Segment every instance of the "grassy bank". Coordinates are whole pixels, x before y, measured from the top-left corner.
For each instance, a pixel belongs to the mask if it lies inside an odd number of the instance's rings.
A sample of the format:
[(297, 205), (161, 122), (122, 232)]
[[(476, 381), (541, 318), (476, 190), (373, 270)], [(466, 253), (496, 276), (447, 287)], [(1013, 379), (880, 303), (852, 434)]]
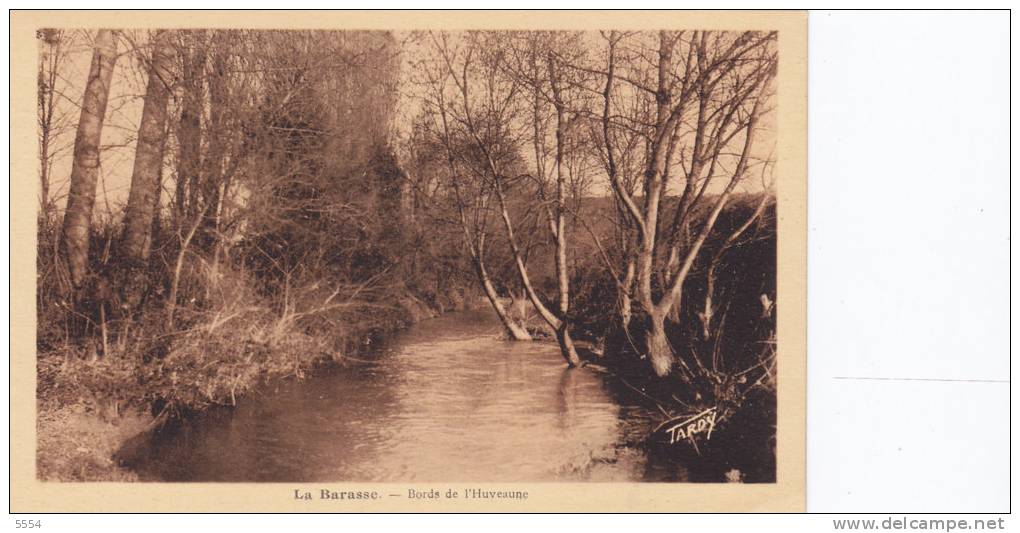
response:
[[(59, 298), (51, 267), (40, 264), (37, 358), (37, 476), (44, 481), (126, 481), (135, 477), (111, 458), (125, 441), (170, 420), (187, 417), (214, 406), (232, 405), (258, 385), (282, 379), (300, 378), (321, 367), (341, 365), (380, 337), (446, 311), (464, 309), (474, 298), (468, 290), (452, 287), (429, 292), (389, 280), (377, 280), (374, 285), (309, 284), (289, 288), (286, 298), (259, 289), (259, 280), (239, 267), (221, 264), (213, 268), (201, 257), (183, 275), (184, 304), (177, 306), (170, 321), (163, 301), (155, 296), (142, 303), (135, 312), (127, 312), (98, 298), (72, 304)], [(149, 292), (158, 296), (158, 286)]]
[(135, 481), (135, 474), (121, 467), (113, 457), (126, 441), (172, 418), (187, 417), (216, 405), (232, 405), (258, 385), (286, 378), (301, 378), (319, 368), (346, 364), (345, 356), (352, 356), (379, 337), (443, 312), (463, 309), (468, 302), (458, 294), (446, 296), (444, 308), (433, 308), (409, 293), (397, 307), (385, 310), (386, 320), (364, 329), (359, 343), (322, 332), (312, 335), (299, 324), (285, 325), (267, 309), (252, 308), (221, 324), (206, 323), (183, 332), (166, 342), (166, 356), (145, 362), (145, 355), (119, 348), (103, 357), (82, 357), (75, 348), (39, 354), (37, 421), (37, 478), (52, 481)]

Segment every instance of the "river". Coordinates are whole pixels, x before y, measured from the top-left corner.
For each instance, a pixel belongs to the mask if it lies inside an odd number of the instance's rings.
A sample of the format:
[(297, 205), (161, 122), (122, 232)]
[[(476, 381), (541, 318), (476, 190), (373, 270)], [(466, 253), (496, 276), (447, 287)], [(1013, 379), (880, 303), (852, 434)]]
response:
[(640, 405), (623, 405), (612, 395), (608, 376), (588, 368), (568, 369), (553, 342), (520, 343), (501, 340), (499, 324), (490, 312), (467, 311), (426, 320), (390, 337), (355, 363), (301, 380), (286, 381), (243, 398), (235, 408), (212, 410), (170, 431), (153, 436), (134, 466), (142, 480), (187, 481), (303, 481), (420, 482), (439, 481), (632, 481), (662, 477), (650, 464), (640, 446), (635, 446), (658, 418)]

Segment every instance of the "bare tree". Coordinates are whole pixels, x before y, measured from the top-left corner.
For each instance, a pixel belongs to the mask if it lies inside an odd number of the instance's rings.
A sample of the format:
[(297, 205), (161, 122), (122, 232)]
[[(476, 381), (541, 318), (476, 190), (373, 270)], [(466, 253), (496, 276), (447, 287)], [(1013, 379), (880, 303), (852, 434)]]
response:
[[(580, 151), (571, 149), (570, 130), (583, 112), (582, 96), (576, 88), (585, 80), (578, 78), (579, 71), (564, 68), (565, 57), (570, 60), (584, 54), (578, 33), (548, 32), (528, 32), (505, 36), (507, 41), (502, 65), (513, 79), (518, 80), (531, 95), (525, 93), (520, 96), (530, 100), (531, 114), (531, 141), (534, 149), (535, 173), (542, 209), (545, 213), (551, 240), (555, 248), (554, 257), (558, 295), (556, 313), (550, 312), (540, 301), (534, 305), (548, 325), (554, 329), (561, 351), (570, 366), (578, 366), (581, 362), (570, 333), (568, 315), (570, 311), (570, 276), (568, 260), (569, 237), (567, 224), (569, 196), (579, 202), (580, 190), (573, 187), (583, 177), (573, 176), (570, 157), (574, 160)], [(547, 146), (549, 122), (553, 132), (553, 171), (548, 171), (546, 162), (550, 151)], [(524, 283), (533, 304), (537, 299), (529, 283)], [(522, 275), (522, 283), (528, 278)], [(546, 191), (552, 189), (551, 197)]]
[(189, 30), (179, 32), (180, 41), (179, 50), (182, 66), (182, 92), (180, 110), (176, 132), (178, 148), (177, 163), (177, 181), (175, 191), (174, 213), (178, 227), (184, 227), (200, 210), (199, 200), (203, 137), (202, 120), (204, 105), (205, 68), (208, 49), (205, 42), (206, 30)]
[(65, 114), (61, 112), (57, 86), (68, 55), (66, 42), (68, 38), (67, 32), (57, 29), (42, 29), (37, 32), (40, 42), (40, 58), (38, 71), (37, 94), (39, 138), (40, 178), (40, 211), (44, 220), (48, 220), (53, 207), (51, 201), (52, 169), (57, 150), (55, 146), (58, 137), (63, 133)]
[(151, 34), (151, 54), (149, 60), (148, 78), (139, 129), (130, 189), (124, 219), (124, 231), (121, 251), (124, 259), (135, 265), (143, 265), (148, 261), (152, 238), (153, 219), (157, 210), (164, 151), (166, 140), (167, 106), (172, 85), (170, 65), (172, 60), (172, 51), (169, 32), (161, 30)]
[[(462, 230), (463, 243), (468, 252), (475, 273), (486, 297), (511, 340), (530, 341), (533, 337), (519, 321), (519, 317), (513, 316), (503, 303), (494, 285), (487, 264), (488, 229), (493, 192), (489, 181), (483, 179), (467, 180), (464, 174), (479, 166), (477, 150), (472, 150), (475, 140), (469, 140), (462, 130), (458, 136), (451, 124), (451, 101), (448, 95), (452, 78), (451, 70), (445, 63), (434, 70), (428, 67), (421, 68), (426, 78), (425, 106), (427, 111), (432, 117), (434, 136), (444, 151), (449, 181), (449, 187), (456, 212), (456, 222)], [(447, 35), (434, 36), (434, 44), (438, 50), (448, 46)]]
[(484, 190), (465, 193), (461, 174), (451, 146), (446, 115), (442, 112), (444, 124), (444, 144), (447, 148), (449, 165), (457, 212), (464, 232), (464, 243), (468, 251), (484, 293), (511, 339), (519, 341), (532, 340), (532, 336), (522, 324), (505, 308), (496, 291), (486, 265), (488, 215), (492, 198), (492, 191)]
[[(492, 42), (482, 43), (487, 36), (479, 33), (469, 33), (465, 38), (463, 50), (454, 51), (445, 39), (436, 43), (448, 74), (455, 85), (456, 103), (450, 106), (456, 119), (480, 154), (483, 166), (473, 169), (479, 179), (488, 181), (497, 201), (496, 206), (513, 259), (520, 283), (533, 307), (554, 333), (564, 358), (571, 367), (581, 363), (570, 334), (564, 311), (569, 308), (569, 289), (566, 271), (566, 235), (563, 231), (562, 204), (558, 202), (555, 209), (561, 215), (552, 217), (549, 221), (557, 243), (557, 265), (561, 315), (552, 311), (541, 298), (532, 281), (525, 259), (525, 254), (518, 239), (508, 197), (509, 188), (519, 181), (520, 176), (515, 176), (507, 154), (512, 154), (518, 149), (520, 141), (513, 129), (522, 123), (520, 116), (522, 110), (519, 99), (522, 88), (516, 80), (502, 75), (502, 50)], [(558, 168), (559, 186), (563, 185), (562, 167)], [(473, 93), (477, 90), (482, 95), (476, 98)], [(562, 161), (562, 152), (559, 152), (558, 162)]]
[[(680, 304), (683, 284), (730, 195), (745, 177), (760, 117), (766, 111), (769, 83), (775, 72), (774, 34), (750, 32), (731, 34), (715, 32), (661, 32), (657, 35), (655, 48), (642, 48), (639, 40), (629, 52), (642, 59), (621, 65), (619, 50), (623, 36), (613, 31), (605, 37), (609, 43), (605, 68), (599, 71), (604, 77), (603, 138), (612, 188), (634, 225), (637, 244), (633, 249), (636, 271), (636, 296), (647, 318), (644, 349), (657, 376), (666, 376), (679, 361), (683, 379), (696, 380), (697, 362), (676, 358), (665, 333), (665, 320)], [(641, 200), (620, 181), (613, 162), (615, 155), (613, 129), (623, 127), (643, 128), (647, 141)], [(621, 97), (642, 98), (652, 101), (654, 110), (648, 122), (617, 117), (614, 100)], [(663, 230), (663, 203), (675, 159), (679, 154), (683, 191), (675, 207), (671, 223)], [(705, 193), (726, 159), (735, 159), (735, 163), (719, 194), (712, 198)], [(727, 151), (740, 132), (744, 139), (738, 155), (731, 156)], [(698, 212), (705, 214), (699, 228), (688, 236), (687, 230)], [(656, 258), (662, 247), (669, 253), (660, 272)], [(640, 66), (646, 63), (653, 66), (650, 72)], [(617, 91), (615, 83), (625, 85)], [(680, 144), (690, 143), (685, 151)]]
[(61, 245), (71, 285), (75, 289), (81, 287), (88, 272), (89, 237), (100, 165), (100, 147), (103, 125), (114, 66), (117, 59), (117, 33), (112, 30), (99, 30), (94, 39), (92, 60), (81, 108), (81, 112), (75, 142), (68, 201), (64, 216)]

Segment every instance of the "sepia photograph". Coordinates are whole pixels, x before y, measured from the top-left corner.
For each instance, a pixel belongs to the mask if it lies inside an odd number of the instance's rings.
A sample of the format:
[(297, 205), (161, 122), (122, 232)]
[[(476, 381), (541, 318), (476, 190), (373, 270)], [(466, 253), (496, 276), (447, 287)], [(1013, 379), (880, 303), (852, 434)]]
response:
[[(602, 491), (623, 484), (701, 491), (749, 485), (777, 487), (782, 429), (801, 442), (787, 449), (792, 497), (778, 507), (803, 506), (803, 159), (803, 145), (804, 123), (784, 119), (781, 74), (803, 76), (803, 44), (785, 59), (780, 25), (805, 27), (798, 14), (733, 16), (730, 24), (673, 12), (647, 27), (608, 14), (578, 25), (563, 17), (541, 24), (519, 12), (517, 24), (442, 24), (421, 20), (387, 26), (220, 24), (211, 16), (191, 24), (66, 24), (38, 17), (34, 31), (34, 123), (17, 126), (36, 148), (32, 165), (15, 177), (36, 193), (21, 207), (34, 213), (34, 389), (28, 411), (35, 433), (30, 468), (38, 487), (158, 487), (166, 483), (269, 484), (281, 506), (308, 500), (397, 500), (403, 505), (435, 499), (533, 505), (535, 484), (581, 483)], [(789, 402), (792, 426), (779, 418), (781, 398)], [(784, 260), (779, 242), (796, 243)], [(783, 228), (784, 211), (796, 222)]]
[(384, 1), (367, 9), (264, 9), (192, 9), (9, 9), (9, 528), (171, 532), (225, 524), (243, 531), (400, 529), (417, 533), (540, 529), (598, 531), (1008, 530), (1012, 426), (1009, 327), (1011, 26), (1009, 9), (830, 10), (652, 9), (559, 9), (501, 4), (488, 9), (396, 9)]

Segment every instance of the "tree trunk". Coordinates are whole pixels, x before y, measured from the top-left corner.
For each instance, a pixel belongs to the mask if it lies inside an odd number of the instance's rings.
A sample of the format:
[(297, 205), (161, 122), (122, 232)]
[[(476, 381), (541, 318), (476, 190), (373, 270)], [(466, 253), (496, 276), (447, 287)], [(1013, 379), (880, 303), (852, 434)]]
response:
[[(150, 247), (150, 254), (152, 242), (160, 238), (163, 229), (161, 217), (161, 201), (162, 189), (165, 167), (161, 164), (156, 180), (157, 186), (154, 192), (154, 197), (153, 201), (154, 209), (150, 233), (150, 239), (149, 243)], [(165, 127), (162, 139), (164, 141), (160, 147), (160, 155), (159, 157), (161, 161), (165, 160), (166, 151), (169, 134), (169, 130)]]
[[(499, 178), (495, 178), (493, 183), (499, 204), (499, 213), (503, 222), (506, 236), (520, 282), (533, 306), (546, 323), (554, 330), (558, 330), (561, 326), (561, 320), (552, 313), (544, 304), (538, 296), (531, 282), (529, 274), (515, 236), (514, 229)], [(494, 164), (490, 163), (494, 175), (496, 175)]]
[[(547, 308), (538, 296), (531, 282), (527, 267), (515, 236), (514, 226), (511, 218), (503, 189), (499, 170), (485, 144), (474, 130), (470, 129), (472, 135), (478, 147), (485, 155), (492, 178), (493, 190), (498, 201), (498, 211), (503, 223), (505, 234), (516, 268), (521, 285), (536, 311), (541, 317), (556, 334), (559, 340), (561, 330), (565, 332), (566, 322)], [(569, 303), (562, 291), (569, 289), (562, 280), (558, 280), (561, 292), (560, 307), (565, 308)], [(560, 235), (554, 235), (558, 241), (557, 264), (557, 270), (560, 271), (559, 262), (560, 252), (565, 253), (564, 243), (560, 240)], [(572, 357), (576, 359), (576, 351), (572, 355), (564, 351), (563, 356), (569, 363)], [(565, 273), (565, 259), (563, 263)], [(565, 345), (561, 343), (561, 348)], [(465, 101), (467, 96), (465, 92)]]
[(62, 249), (72, 286), (75, 290), (81, 287), (87, 274), (89, 237), (99, 171), (101, 136), (117, 49), (116, 34), (111, 30), (98, 30), (95, 40), (92, 60), (85, 92), (82, 101), (82, 108), (75, 141), (68, 199), (62, 230)]
[[(670, 250), (668, 258), (664, 267), (664, 271), (660, 271), (662, 287), (667, 287), (672, 275), (679, 269), (679, 246), (673, 245)], [(667, 319), (675, 323), (679, 323), (681, 319), (680, 314), (680, 306), (675, 304), (670, 307), (667, 313)]]
[(564, 213), (565, 179), (563, 172), (564, 146), (565, 108), (561, 96), (561, 89), (558, 83), (553, 55), (549, 54), (548, 61), (550, 85), (554, 96), (554, 106), (556, 114), (555, 149), (556, 181), (556, 198), (555, 221), (550, 221), (554, 226), (553, 235), (556, 245), (555, 267), (556, 265), (558, 292), (558, 311), (560, 319), (559, 327), (555, 331), (562, 355), (570, 367), (580, 366), (581, 362), (569, 333), (568, 315), (570, 303), (569, 275), (567, 261), (567, 239)]
[(222, 38), (214, 38), (211, 56), (208, 61), (210, 66), (210, 73), (206, 75), (209, 100), (209, 119), (206, 130), (213, 133), (208, 139), (207, 153), (203, 159), (202, 198), (203, 205), (209, 205), (207, 210), (208, 214), (200, 228), (200, 246), (205, 250), (218, 250), (220, 235), (225, 176), (224, 169), (230, 137), (225, 133), (229, 130), (227, 110), (230, 104), (228, 91), (227, 54), (215, 45), (224, 45)]
[(706, 292), (703, 311), (698, 315), (702, 325), (702, 336), (704, 340), (709, 340), (711, 336), (711, 326), (714, 313), (714, 309), (713, 296), (715, 288), (715, 269), (719, 258), (722, 254), (717, 254), (708, 268), (706, 275)]
[(40, 169), (40, 212), (43, 221), (49, 222), (50, 205), (49, 201), (51, 157), (50, 147), (54, 118), (54, 88), (60, 51), (52, 49), (59, 45), (59, 33), (51, 43), (45, 40), (41, 45), (41, 52), (37, 83), (37, 101), (38, 105), (40, 137), (39, 141)]
[(521, 325), (516, 322), (499, 300), (498, 294), (492, 284), (484, 265), (478, 257), (472, 259), (476, 268), (476, 272), (482, 285), (486, 296), (504, 327), (511, 340), (520, 341), (529, 341), (533, 340), (529, 332)]
[(556, 244), (556, 254), (555, 261), (559, 294), (559, 313), (561, 317), (565, 317), (569, 310), (569, 278), (567, 260), (566, 226), (564, 214), (565, 178), (563, 172), (564, 146), (565, 108), (561, 98), (561, 91), (556, 75), (555, 60), (550, 52), (548, 61), (550, 84), (554, 98), (554, 105), (556, 118), (555, 143), (556, 189), (556, 198), (555, 221), (550, 221), (553, 225), (554, 229), (552, 233)]
[(556, 338), (562, 354), (564, 358), (570, 367), (576, 367), (581, 366), (581, 360), (577, 352), (567, 327), (565, 323), (556, 331)]
[(143, 106), (130, 189), (125, 213), (122, 257), (135, 266), (143, 266), (149, 259), (152, 237), (153, 218), (157, 208), (167, 114), (170, 50), (167, 31), (159, 31), (152, 38), (153, 47), (148, 81)]
[(203, 209), (199, 204), (202, 136), (202, 115), (204, 84), (205, 52), (201, 32), (186, 32), (185, 37), (185, 47), (182, 51), (184, 67), (184, 92), (177, 131), (178, 149), (176, 202), (177, 226), (183, 228), (186, 221)]
[(653, 370), (658, 377), (664, 377), (669, 374), (674, 363), (674, 356), (672, 348), (666, 336), (664, 327), (665, 315), (661, 313), (652, 312), (648, 315), (649, 325), (646, 337), (646, 350)]
[(632, 299), (626, 292), (620, 291), (619, 294), (619, 317), (622, 329), (625, 331), (629, 328), (632, 316)]

